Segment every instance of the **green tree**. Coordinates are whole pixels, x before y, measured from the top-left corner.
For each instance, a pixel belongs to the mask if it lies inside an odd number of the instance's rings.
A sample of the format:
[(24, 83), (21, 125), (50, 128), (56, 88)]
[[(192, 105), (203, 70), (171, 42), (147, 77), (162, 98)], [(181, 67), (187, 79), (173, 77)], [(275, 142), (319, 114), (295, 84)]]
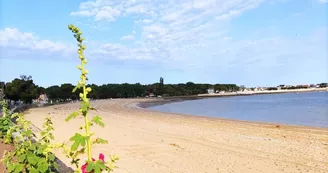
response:
[(164, 93), (164, 80), (161, 76), (160, 78), (158, 90), (158, 95), (163, 95)]
[(62, 101), (66, 101), (70, 99), (72, 99), (73, 100), (78, 98), (75, 93), (72, 93), (72, 91), (75, 87), (74, 85), (67, 83), (63, 84), (60, 87), (61, 92), (60, 99), (64, 100)]
[[(213, 88), (218, 91), (230, 91), (234, 92), (239, 90), (238, 86), (234, 84), (217, 84), (213, 85), (209, 84), (198, 84), (191, 82), (175, 84), (164, 84), (164, 79), (160, 77), (159, 83), (150, 84), (146, 85), (141, 85), (140, 83), (132, 84), (125, 83), (121, 84), (105, 84), (100, 86), (93, 84), (86, 86), (88, 87), (95, 88), (88, 94), (89, 98), (94, 99), (122, 98), (132, 98), (137, 97), (146, 96), (152, 93), (156, 95), (171, 96), (175, 96), (194, 95), (207, 93), (207, 88)], [(46, 92), (50, 100), (51, 99), (58, 99), (64, 101), (68, 99), (74, 100), (78, 98), (78, 94), (70, 92), (70, 88), (74, 88), (75, 86), (71, 84), (64, 84), (60, 86), (52, 86), (47, 88)]]
[(15, 101), (15, 102), (19, 100), (23, 101), (25, 103), (32, 103), (33, 99), (34, 99), (38, 98), (39, 94), (39, 92), (38, 87), (34, 84), (31, 76), (20, 75), (20, 79), (16, 78), (12, 81), (6, 84), (5, 94), (7, 99)]
[(57, 100), (61, 98), (61, 90), (59, 86), (55, 85), (53, 86), (49, 86), (51, 87), (46, 88), (46, 93), (49, 99), (52, 100)]

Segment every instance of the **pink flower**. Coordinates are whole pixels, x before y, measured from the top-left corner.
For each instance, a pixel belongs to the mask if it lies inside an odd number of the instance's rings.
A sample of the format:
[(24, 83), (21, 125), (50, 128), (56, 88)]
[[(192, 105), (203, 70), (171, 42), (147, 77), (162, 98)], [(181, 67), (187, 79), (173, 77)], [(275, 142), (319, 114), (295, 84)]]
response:
[(100, 153), (99, 156), (99, 160), (102, 160), (104, 163), (104, 158), (105, 158), (104, 154)]
[[(82, 172), (83, 173), (93, 173), (93, 171), (91, 172), (87, 172), (86, 170), (88, 165), (87, 161), (84, 165), (83, 164), (81, 168)], [(100, 153), (99, 156), (99, 160), (102, 160), (104, 163), (104, 158), (105, 158), (104, 154)], [(92, 161), (95, 162), (95, 160), (96, 159), (92, 158)]]

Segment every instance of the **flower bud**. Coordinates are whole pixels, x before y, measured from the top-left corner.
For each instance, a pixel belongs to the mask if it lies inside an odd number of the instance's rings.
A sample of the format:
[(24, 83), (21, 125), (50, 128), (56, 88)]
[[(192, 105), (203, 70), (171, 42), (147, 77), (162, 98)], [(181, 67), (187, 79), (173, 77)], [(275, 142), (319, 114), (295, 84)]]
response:
[(85, 94), (81, 93), (79, 94), (80, 98), (83, 98), (85, 96), (83, 95)]
[(89, 86), (88, 88), (87, 86), (86, 91), (91, 92), (92, 90)]
[(81, 85), (83, 85), (83, 81), (81, 80), (79, 80), (78, 84)]

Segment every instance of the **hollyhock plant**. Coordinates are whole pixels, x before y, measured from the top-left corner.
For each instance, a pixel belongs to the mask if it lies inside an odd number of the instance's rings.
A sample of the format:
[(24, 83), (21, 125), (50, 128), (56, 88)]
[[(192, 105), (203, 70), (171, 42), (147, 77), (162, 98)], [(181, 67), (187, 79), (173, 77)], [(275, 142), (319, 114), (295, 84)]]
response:
[[(69, 25), (68, 27), (73, 33), (75, 38), (78, 43), (78, 48), (77, 53), (80, 60), (80, 65), (77, 66), (81, 73), (78, 83), (72, 92), (78, 91), (81, 102), (78, 110), (70, 114), (65, 120), (68, 121), (77, 117), (80, 116), (84, 119), (84, 122), (80, 129), (83, 132), (77, 132), (69, 139), (72, 144), (70, 148), (63, 147), (68, 157), (72, 159), (70, 163), (75, 165), (77, 170), (76, 172), (89, 173), (100, 173), (103, 171), (111, 172), (116, 166), (114, 165), (119, 158), (116, 156), (111, 156), (108, 162), (104, 162), (104, 154), (100, 153), (98, 161), (92, 158), (92, 146), (95, 144), (108, 144), (107, 140), (101, 138), (91, 139), (95, 133), (90, 130), (93, 125), (104, 127), (104, 123), (101, 117), (97, 115), (90, 118), (89, 111), (97, 109), (91, 106), (90, 100), (88, 98), (88, 94), (92, 91), (91, 87), (87, 86), (88, 77), (87, 76), (89, 71), (85, 68), (88, 61), (87, 60), (84, 55), (84, 51), (87, 47), (83, 43), (82, 31), (77, 27), (73, 25)], [(79, 160), (80, 162), (79, 155), (86, 154), (87, 156), (87, 160), (85, 164), (80, 167)]]

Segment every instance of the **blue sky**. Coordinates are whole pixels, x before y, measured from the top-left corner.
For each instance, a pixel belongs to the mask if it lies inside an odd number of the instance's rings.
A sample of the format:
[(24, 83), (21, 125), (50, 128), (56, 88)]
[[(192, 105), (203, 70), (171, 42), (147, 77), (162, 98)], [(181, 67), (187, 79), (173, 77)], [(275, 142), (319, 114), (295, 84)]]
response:
[(235, 83), (239, 85), (254, 86), (269, 86), (281, 84), (304, 84), (324, 82), (328, 81), (328, 0), (175, 0), (104, 0), (78, 1), (58, 0), (54, 1), (28, 0), (0, 0), (0, 80), (8, 82), (22, 74), (31, 75), (37, 84), (47, 86), (64, 83), (76, 83), (80, 75), (76, 67), (79, 63), (76, 53), (77, 46), (71, 33), (67, 28), (68, 24), (75, 24), (81, 28), (86, 38), (88, 64), (90, 83), (100, 84), (109, 83), (134, 83), (138, 82), (145, 84), (157, 82), (162, 75), (166, 83), (176, 83), (192, 81), (198, 83)]

